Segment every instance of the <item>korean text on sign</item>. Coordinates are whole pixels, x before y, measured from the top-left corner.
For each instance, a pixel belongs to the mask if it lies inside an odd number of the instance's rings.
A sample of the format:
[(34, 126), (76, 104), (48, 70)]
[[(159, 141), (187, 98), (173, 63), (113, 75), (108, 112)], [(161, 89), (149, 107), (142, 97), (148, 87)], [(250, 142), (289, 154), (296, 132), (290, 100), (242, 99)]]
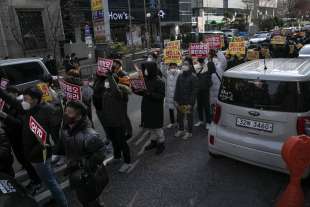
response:
[(190, 47), (189, 49), (190, 55), (194, 58), (204, 58), (208, 57), (209, 49), (209, 45), (206, 43), (190, 43)]
[(229, 45), (229, 54), (234, 55), (238, 54), (245, 55), (245, 42), (230, 42)]
[(131, 88), (135, 91), (138, 92), (136, 91), (141, 91), (146, 90), (146, 86), (143, 78), (139, 78), (141, 79), (130, 79)]
[(59, 80), (60, 86), (67, 100), (72, 100), (77, 101), (77, 100), (81, 101), (82, 99), (82, 91), (81, 86), (76, 85), (69, 83), (64, 80)]
[(209, 44), (209, 48), (212, 49), (220, 49), (222, 46), (221, 40), (221, 36), (219, 35), (214, 35), (210, 36), (207, 36), (204, 41), (205, 42)]
[(97, 71), (97, 75), (102, 76), (106, 76), (109, 71), (111, 70), (113, 62), (113, 60), (101, 58), (98, 58), (98, 64)]
[(30, 130), (34, 133), (37, 138), (41, 140), (39, 140), (43, 146), (44, 145), (46, 144), (47, 134), (46, 130), (37, 122), (33, 116), (30, 116), (29, 122), (29, 126)]
[(276, 45), (284, 45), (286, 42), (286, 37), (284, 36), (274, 36), (271, 41), (271, 44)]
[(180, 45), (181, 46), (180, 40), (175, 40), (177, 41), (172, 41), (168, 42), (165, 48), (168, 49), (168, 48), (171, 49), (180, 49)]
[(259, 51), (249, 50), (247, 52), (247, 59), (250, 60), (254, 60), (259, 59)]
[(181, 51), (178, 49), (165, 49), (164, 52), (164, 63), (167, 64), (173, 63), (180, 64), (182, 61)]
[[(9, 82), (9, 80), (5, 79), (1, 79), (0, 84), (0, 88), (4, 90), (6, 89)], [(1, 99), (0, 100), (0, 110), (2, 111), (5, 104), (5, 101)]]

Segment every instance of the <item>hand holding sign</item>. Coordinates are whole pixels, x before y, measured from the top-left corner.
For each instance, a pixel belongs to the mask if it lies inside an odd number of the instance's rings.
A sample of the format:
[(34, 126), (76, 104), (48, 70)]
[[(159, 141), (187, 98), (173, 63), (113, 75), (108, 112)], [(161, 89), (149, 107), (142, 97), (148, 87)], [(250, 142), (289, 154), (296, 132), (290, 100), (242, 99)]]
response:
[(113, 63), (113, 60), (109, 59), (100, 58), (99, 56), (98, 61), (98, 67), (96, 73), (99, 76), (107, 76), (107, 74), (110, 70), (111, 71)]

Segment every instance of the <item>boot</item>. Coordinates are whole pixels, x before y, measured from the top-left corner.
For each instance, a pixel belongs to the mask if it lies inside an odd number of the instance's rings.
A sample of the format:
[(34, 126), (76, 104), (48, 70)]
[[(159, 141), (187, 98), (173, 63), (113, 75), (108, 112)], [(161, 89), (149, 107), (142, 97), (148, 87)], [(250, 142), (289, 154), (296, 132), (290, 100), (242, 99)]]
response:
[(151, 140), (151, 143), (145, 147), (145, 151), (148, 151), (153, 149), (157, 147), (157, 141)]
[(165, 149), (165, 144), (163, 143), (159, 143), (156, 148), (156, 155), (160, 155)]

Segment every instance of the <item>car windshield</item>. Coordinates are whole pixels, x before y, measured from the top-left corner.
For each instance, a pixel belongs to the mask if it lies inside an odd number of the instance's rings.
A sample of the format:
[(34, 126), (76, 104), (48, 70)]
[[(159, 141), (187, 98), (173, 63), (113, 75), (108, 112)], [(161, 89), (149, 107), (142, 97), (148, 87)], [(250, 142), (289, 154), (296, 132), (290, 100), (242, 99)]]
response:
[(256, 34), (255, 33), (254, 38), (266, 38), (268, 35), (268, 33), (263, 33), (261, 34)]
[(310, 110), (310, 82), (296, 82), (274, 81), (257, 80), (249, 79), (243, 79), (224, 77), (223, 82), (219, 94), (219, 100), (224, 103), (250, 108), (264, 110), (283, 112), (305, 112)]

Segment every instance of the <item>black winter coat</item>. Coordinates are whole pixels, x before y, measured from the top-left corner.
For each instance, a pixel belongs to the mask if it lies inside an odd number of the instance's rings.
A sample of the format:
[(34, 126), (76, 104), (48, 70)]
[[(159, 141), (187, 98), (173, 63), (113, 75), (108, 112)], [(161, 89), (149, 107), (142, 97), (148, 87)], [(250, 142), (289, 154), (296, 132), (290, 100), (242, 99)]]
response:
[(138, 94), (143, 96), (141, 107), (142, 118), (143, 126), (144, 128), (155, 129), (162, 128), (163, 126), (164, 114), (164, 108), (165, 86), (164, 81), (158, 76), (156, 76), (152, 78), (146, 78), (145, 81), (147, 91), (142, 94)]
[(197, 76), (190, 71), (185, 71), (179, 76), (177, 81), (176, 86), (174, 100), (180, 105), (195, 105), (195, 100), (197, 95), (198, 87), (198, 81)]
[(11, 147), (10, 142), (6, 135), (4, 130), (1, 127), (0, 129), (0, 172), (1, 172), (14, 177), (14, 172), (12, 168), (13, 161), (14, 161), (11, 151)]
[[(44, 128), (47, 133), (47, 137), (46, 144), (50, 145), (50, 134), (54, 140), (58, 140), (59, 132), (59, 126), (57, 114), (56, 110), (49, 104), (45, 103), (41, 103), (31, 109), (27, 111), (23, 110), (20, 102), (14, 98), (10, 96), (0, 88), (0, 97), (8, 103), (12, 107), (16, 109), (21, 116), (21, 120), (22, 127), (22, 131), (24, 150), (25, 155), (28, 161), (35, 163), (43, 162), (43, 152), (44, 148), (30, 129), (29, 125), (29, 121), (31, 116)], [(51, 149), (47, 146), (47, 160), (51, 155)]]
[(61, 135), (59, 143), (56, 147), (55, 152), (57, 154), (65, 155), (67, 159), (68, 165), (68, 169), (69, 171), (79, 167), (81, 164), (85, 164), (88, 169), (92, 171), (95, 171), (98, 165), (102, 163), (105, 158), (104, 147), (104, 143), (100, 138), (98, 133), (93, 129), (89, 120), (87, 117), (83, 117), (73, 128), (68, 127), (70, 126), (65, 125), (61, 131)]
[(201, 91), (206, 91), (208, 94), (211, 86), (212, 86), (212, 82), (211, 75), (208, 71), (204, 71), (204, 69), (197, 71), (198, 85), (198, 90)]

